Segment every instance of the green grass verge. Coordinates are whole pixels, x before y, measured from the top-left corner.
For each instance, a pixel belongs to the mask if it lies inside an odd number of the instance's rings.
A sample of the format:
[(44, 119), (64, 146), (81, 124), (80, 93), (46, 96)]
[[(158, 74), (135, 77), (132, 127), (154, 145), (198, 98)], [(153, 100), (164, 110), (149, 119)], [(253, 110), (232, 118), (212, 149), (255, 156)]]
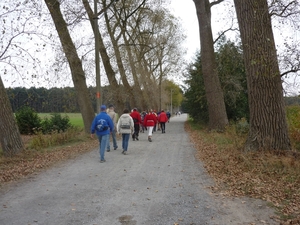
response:
[[(62, 117), (63, 116), (67, 115), (69, 117), (70, 121), (71, 124), (76, 127), (80, 128), (84, 128), (84, 125), (81, 113), (61, 113)], [(42, 119), (46, 118), (50, 118), (51, 117), (51, 113), (38, 113), (38, 116)]]

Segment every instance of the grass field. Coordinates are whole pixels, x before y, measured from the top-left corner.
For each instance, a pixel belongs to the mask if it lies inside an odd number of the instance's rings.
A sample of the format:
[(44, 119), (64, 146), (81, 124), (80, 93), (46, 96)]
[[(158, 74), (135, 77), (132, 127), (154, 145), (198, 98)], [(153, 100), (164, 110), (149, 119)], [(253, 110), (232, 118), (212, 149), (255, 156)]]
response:
[[(84, 126), (83, 121), (81, 114), (82, 113), (60, 113), (62, 117), (68, 116), (70, 120), (70, 123), (74, 126), (81, 128), (85, 127)], [(46, 118), (50, 118), (51, 117), (51, 113), (38, 113), (38, 116), (42, 119)]]

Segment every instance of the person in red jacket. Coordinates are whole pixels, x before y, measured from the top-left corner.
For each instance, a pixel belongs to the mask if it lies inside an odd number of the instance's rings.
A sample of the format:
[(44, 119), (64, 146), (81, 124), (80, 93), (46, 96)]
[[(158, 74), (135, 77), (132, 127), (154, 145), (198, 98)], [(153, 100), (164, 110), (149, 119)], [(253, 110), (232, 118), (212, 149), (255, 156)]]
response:
[(159, 121), (162, 132), (163, 133), (165, 133), (165, 124), (168, 120), (168, 118), (165, 112), (163, 111), (165, 110), (161, 110), (161, 113), (159, 114), (158, 121)]
[(130, 115), (132, 118), (134, 122), (134, 131), (132, 135), (132, 137), (133, 141), (138, 140), (139, 140), (138, 137), (139, 135), (140, 125), (142, 122), (141, 123), (141, 118), (140, 114), (137, 110), (137, 108), (134, 108)]
[(157, 121), (157, 119), (156, 115), (154, 115), (152, 110), (151, 108), (145, 116), (144, 121), (144, 126), (147, 127), (148, 133), (148, 141), (151, 142), (152, 142), (152, 136), (153, 128)]

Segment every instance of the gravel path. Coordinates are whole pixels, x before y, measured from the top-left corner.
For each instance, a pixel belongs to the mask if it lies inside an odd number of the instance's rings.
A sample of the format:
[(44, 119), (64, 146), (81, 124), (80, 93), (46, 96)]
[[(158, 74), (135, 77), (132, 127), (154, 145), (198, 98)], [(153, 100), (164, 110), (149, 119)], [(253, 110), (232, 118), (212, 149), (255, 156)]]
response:
[(5, 193), (1, 192), (0, 201), (0, 225), (7, 225), (80, 225), (84, 224), (95, 225), (177, 225), (227, 224), (277, 224), (269, 218), (274, 213), (262, 201), (250, 199), (230, 199), (211, 193), (208, 187), (214, 184), (204, 169), (202, 163), (194, 158), (195, 150), (189, 140), (188, 136), (184, 130), (184, 125), (187, 115), (183, 115), (172, 118), (170, 123), (166, 123), (166, 133), (155, 132), (153, 136), (153, 142), (147, 142), (147, 133), (141, 133), (139, 142), (130, 140), (129, 144), (128, 155), (121, 154), (121, 140), (118, 141), (119, 149), (105, 153), (106, 163), (99, 163), (98, 149), (38, 174), (6, 189)]

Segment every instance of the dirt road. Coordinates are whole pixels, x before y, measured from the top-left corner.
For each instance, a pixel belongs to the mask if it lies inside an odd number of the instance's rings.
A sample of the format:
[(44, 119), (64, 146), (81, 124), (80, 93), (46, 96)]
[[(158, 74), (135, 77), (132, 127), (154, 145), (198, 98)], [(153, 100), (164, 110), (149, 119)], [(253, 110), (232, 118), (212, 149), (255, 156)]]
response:
[(105, 153), (106, 163), (99, 163), (98, 149), (50, 169), (8, 188), (0, 197), (0, 225), (68, 225), (80, 225), (84, 224), (93, 225), (166, 225), (241, 224), (277, 224), (269, 218), (274, 213), (262, 201), (250, 199), (230, 199), (211, 193), (208, 187), (214, 185), (213, 181), (207, 174), (201, 163), (194, 158), (195, 150), (189, 140), (188, 136), (184, 130), (184, 125), (187, 115), (183, 115), (172, 118), (170, 123), (166, 124), (166, 133), (155, 132), (153, 136), (153, 142), (147, 142), (147, 133), (141, 133), (138, 141), (129, 141), (128, 155), (121, 154), (121, 141), (118, 141), (119, 148)]

